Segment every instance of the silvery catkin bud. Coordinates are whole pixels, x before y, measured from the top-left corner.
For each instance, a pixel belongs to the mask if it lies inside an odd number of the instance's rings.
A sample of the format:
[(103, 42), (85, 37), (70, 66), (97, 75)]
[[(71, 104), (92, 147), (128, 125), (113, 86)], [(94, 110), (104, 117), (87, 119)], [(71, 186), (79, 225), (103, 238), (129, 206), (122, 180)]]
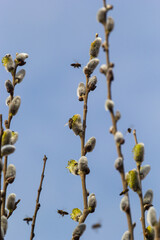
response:
[(1, 154), (2, 156), (6, 156), (12, 154), (16, 149), (14, 145), (6, 144), (8, 145), (3, 145), (5, 146), (1, 147)]
[(114, 26), (114, 21), (112, 17), (108, 17), (107, 19), (106, 26), (106, 30), (107, 32), (111, 32), (113, 30)]
[(15, 207), (15, 205), (16, 195), (13, 193), (12, 193), (8, 196), (7, 201), (7, 205), (6, 203), (7, 208), (9, 211), (13, 211)]
[(16, 132), (12, 131), (12, 135), (10, 141), (11, 144), (15, 144), (17, 142), (18, 138), (18, 132)]
[(78, 169), (83, 172), (87, 174), (90, 172), (88, 165), (88, 161), (86, 157), (84, 156), (82, 156), (79, 160), (78, 165)]
[(105, 75), (106, 75), (108, 68), (106, 64), (102, 64), (100, 67), (100, 73), (101, 73)]
[(97, 14), (97, 18), (98, 22), (102, 23), (103, 24), (107, 23), (106, 22), (106, 13), (107, 11), (105, 7), (103, 7), (99, 9)]
[(21, 99), (20, 96), (18, 96), (14, 97), (14, 98), (11, 102), (9, 106), (9, 114), (12, 116), (16, 115), (16, 113), (17, 113), (21, 103)]
[(15, 67), (15, 63), (14, 63), (11, 55), (10, 54), (6, 54), (5, 57), (2, 58), (2, 62), (7, 72), (12, 72), (13, 71)]
[(135, 145), (133, 149), (133, 157), (137, 164), (140, 165), (141, 165), (142, 161), (143, 163), (144, 157), (144, 144), (143, 143), (139, 143)]
[(115, 161), (115, 164), (114, 165), (117, 171), (118, 170), (120, 172), (124, 171), (123, 170), (123, 158), (122, 157), (118, 157)]
[(96, 88), (97, 81), (97, 77), (95, 76), (93, 76), (89, 78), (88, 85), (89, 90), (92, 91)]
[(23, 69), (22, 69), (19, 71), (18, 72), (15, 77), (15, 82), (17, 83), (21, 83), (23, 79), (25, 76), (26, 71)]
[(16, 168), (13, 164), (9, 164), (7, 168), (6, 175), (6, 180), (9, 182), (7, 183), (11, 183), (15, 180), (16, 174)]
[(7, 231), (8, 225), (7, 217), (3, 215), (1, 217), (1, 226), (3, 230), (4, 234), (5, 235)]
[(116, 111), (115, 117), (116, 123), (121, 117), (121, 113), (118, 111)]
[(83, 98), (85, 95), (86, 88), (84, 83), (82, 82), (80, 83), (79, 84), (77, 90), (77, 95), (79, 99), (79, 101), (83, 101), (85, 99)]
[(96, 39), (91, 43), (90, 50), (89, 54), (90, 52), (90, 59), (98, 57), (99, 51), (102, 41), (103, 40), (99, 37), (94, 38)]
[(129, 205), (128, 196), (125, 196), (121, 199), (120, 206), (121, 211), (127, 212), (129, 209)]
[(142, 181), (146, 176), (147, 176), (150, 171), (151, 168), (150, 165), (144, 165), (146, 166), (142, 166), (140, 169), (140, 177)]
[(88, 62), (87, 67), (89, 71), (89, 72), (91, 75), (99, 63), (99, 59), (97, 58), (93, 58), (95, 59), (92, 59)]
[(114, 102), (112, 100), (108, 99), (105, 101), (105, 110), (107, 111), (109, 111), (107, 110), (112, 111), (114, 106)]
[(115, 141), (120, 144), (123, 144), (124, 143), (124, 139), (123, 134), (119, 131), (117, 131), (114, 136)]
[(109, 68), (107, 71), (107, 80), (109, 81), (113, 81), (114, 79), (114, 75), (112, 69), (113, 68)]
[(148, 224), (152, 226), (153, 228), (157, 223), (156, 212), (154, 207), (150, 207), (147, 214), (147, 220)]
[(89, 195), (88, 200), (88, 208), (91, 213), (93, 213), (94, 212), (97, 205), (97, 203), (96, 198), (94, 193), (93, 193)]
[(6, 103), (6, 107), (7, 105), (8, 107), (11, 102), (11, 96), (10, 95), (6, 98), (5, 105)]
[(146, 204), (152, 204), (153, 197), (153, 193), (152, 189), (151, 189), (147, 190), (147, 191), (144, 196), (143, 201), (144, 206)]
[(82, 223), (78, 225), (74, 230), (72, 234), (73, 239), (75, 240), (80, 239), (78, 238), (82, 235), (86, 228), (86, 224)]
[(129, 231), (126, 231), (123, 235), (121, 239), (122, 240), (131, 240), (131, 235)]
[(1, 232), (2, 240), (4, 240), (4, 231), (1, 225)]
[(91, 137), (87, 142), (84, 147), (85, 151), (85, 153), (90, 152), (92, 152), (95, 146), (96, 142), (96, 138), (95, 137)]
[(14, 89), (14, 87), (11, 81), (10, 80), (6, 80), (5, 82), (5, 86), (8, 93), (12, 94)]
[(28, 59), (29, 55), (26, 53), (18, 53), (16, 54), (16, 58), (19, 62), (20, 61), (24, 62), (27, 57)]
[(9, 144), (10, 144), (11, 140), (12, 132), (10, 129), (7, 129), (3, 132), (1, 144), (3, 146)]

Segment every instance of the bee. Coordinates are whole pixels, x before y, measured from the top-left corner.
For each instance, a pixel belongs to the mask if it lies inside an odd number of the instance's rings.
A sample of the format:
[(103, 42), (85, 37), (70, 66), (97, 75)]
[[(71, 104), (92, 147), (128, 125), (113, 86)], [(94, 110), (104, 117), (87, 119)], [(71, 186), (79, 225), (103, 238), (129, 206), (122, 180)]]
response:
[(80, 68), (81, 66), (81, 64), (77, 62), (75, 63), (70, 64), (70, 66), (74, 67), (75, 68)]
[(69, 213), (65, 211), (61, 210), (57, 210), (57, 213), (61, 215), (63, 218), (64, 215), (68, 215)]
[(33, 220), (31, 217), (27, 217), (23, 219), (24, 222), (25, 220), (28, 225), (29, 225), (29, 222)]
[(90, 227), (92, 227), (92, 229), (97, 229), (102, 227), (101, 223), (98, 223), (94, 224)]

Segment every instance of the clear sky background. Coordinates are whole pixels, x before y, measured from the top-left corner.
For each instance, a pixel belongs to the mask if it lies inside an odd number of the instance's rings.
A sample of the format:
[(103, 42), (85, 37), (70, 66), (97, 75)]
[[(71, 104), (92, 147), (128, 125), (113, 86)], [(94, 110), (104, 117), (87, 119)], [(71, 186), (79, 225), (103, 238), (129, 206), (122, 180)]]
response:
[[(104, 33), (102, 25), (97, 22), (96, 18), (97, 10), (103, 6), (102, 1), (52, 0), (38, 1), (6, 0), (1, 3), (0, 14), (0, 59), (9, 52), (14, 57), (17, 52), (27, 52), (29, 57), (25, 66), (26, 76), (22, 83), (16, 87), (15, 94), (21, 96), (22, 103), (18, 113), (13, 119), (11, 129), (19, 132), (19, 140), (16, 144), (16, 152), (9, 157), (9, 163), (15, 164), (17, 171), (16, 181), (8, 187), (8, 194), (14, 192), (21, 201), (17, 209), (9, 220), (9, 226), (6, 239), (27, 240), (30, 235), (30, 227), (23, 221), (24, 217), (33, 215), (43, 162), (44, 153), (48, 157), (43, 188), (40, 199), (41, 207), (38, 213), (35, 231), (35, 240), (70, 240), (72, 233), (77, 224), (71, 220), (69, 216), (62, 217), (56, 213), (58, 208), (69, 212), (76, 207), (83, 209), (83, 204), (80, 178), (70, 174), (66, 168), (69, 159), (80, 159), (80, 140), (69, 128), (64, 126), (70, 117), (77, 113), (82, 114), (83, 102), (79, 102), (76, 95), (76, 90), (79, 82), (85, 82), (85, 77), (83, 73), (83, 68), (89, 59), (89, 50), (90, 44), (94, 39), (97, 32), (104, 41)], [(160, 150), (159, 146), (160, 136), (160, 110), (159, 106), (160, 96), (160, 16), (159, 12), (160, 6), (160, 1), (138, 0), (130, 1), (126, 0), (116, 1), (112, 0), (115, 9), (108, 14), (115, 19), (115, 28), (110, 38), (110, 58), (115, 64), (114, 72), (115, 78), (112, 87), (113, 99), (115, 103), (115, 110), (120, 110), (122, 117), (118, 125), (119, 130), (125, 133), (128, 127), (134, 126), (137, 131), (138, 141), (145, 144), (145, 164), (151, 164), (151, 172), (143, 182), (143, 192), (150, 188), (154, 190), (154, 198), (153, 203), (157, 211), (157, 215), (160, 216), (160, 179), (159, 175), (160, 163)], [(97, 89), (89, 94), (86, 140), (93, 136), (98, 140), (94, 151), (88, 155), (90, 173), (87, 177), (87, 189), (96, 194), (98, 204), (95, 212), (86, 219), (87, 229), (81, 239), (89, 240), (108, 239), (119, 239), (127, 229), (127, 223), (125, 214), (119, 210), (120, 198), (119, 193), (123, 190), (119, 174), (114, 168), (114, 162), (117, 156), (114, 140), (108, 131), (111, 124), (109, 113), (105, 112), (104, 105), (106, 98), (106, 78), (99, 73), (99, 66), (95, 72), (98, 78)], [(131, 207), (133, 222), (137, 223), (135, 230), (135, 239), (143, 239), (142, 230), (140, 222), (140, 208), (138, 196), (130, 190)], [(0, 106), (3, 119), (7, 119), (8, 109), (4, 103), (8, 95), (4, 86), (4, 81), (11, 78), (1, 64), (0, 71)], [(136, 166), (132, 156), (132, 149), (134, 145), (133, 135), (125, 135), (126, 143), (122, 146), (125, 162), (125, 168), (127, 172)], [(100, 221), (103, 227), (97, 231), (91, 230), (91, 225)], [(70, 64), (76, 60), (82, 64), (82, 69), (73, 69)], [(99, 57), (101, 64), (105, 63), (105, 55), (101, 49)]]

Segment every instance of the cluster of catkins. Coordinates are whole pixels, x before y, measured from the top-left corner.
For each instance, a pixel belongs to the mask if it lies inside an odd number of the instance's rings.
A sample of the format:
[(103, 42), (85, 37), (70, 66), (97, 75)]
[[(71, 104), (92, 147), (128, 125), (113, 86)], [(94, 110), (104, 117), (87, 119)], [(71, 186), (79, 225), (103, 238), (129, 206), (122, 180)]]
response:
[[(7, 80), (5, 81), (5, 85), (6, 89), (9, 94), (9, 95), (6, 100), (6, 104), (9, 109), (8, 114), (8, 120), (5, 120), (5, 125), (6, 129), (4, 130), (3, 131), (1, 138), (1, 149), (0, 168), (1, 173), (3, 169), (3, 165), (2, 158), (7, 156), (13, 153), (16, 149), (14, 145), (18, 139), (18, 132), (12, 131), (10, 128), (10, 124), (11, 120), (17, 113), (20, 107), (21, 101), (21, 100), (20, 96), (14, 96), (14, 91), (16, 84), (17, 84), (21, 83), (25, 75), (25, 70), (23, 69), (17, 72), (17, 67), (25, 65), (25, 59), (28, 58), (28, 54), (24, 53), (17, 53), (16, 56), (15, 60), (13, 60), (11, 54), (6, 54), (4, 58), (3, 56), (2, 62), (7, 72), (10, 72), (12, 77), (12, 82), (11, 80)], [(3, 239), (5, 235), (7, 230), (8, 225), (8, 221), (7, 220), (9, 215), (15, 210), (16, 206), (16, 194), (12, 193), (8, 195), (6, 204), (6, 208), (4, 213), (5, 214), (1, 216), (1, 235)], [(4, 172), (5, 176), (6, 186), (13, 183), (15, 179), (16, 175), (16, 168), (13, 164), (9, 164), (5, 173)], [(5, 193), (1, 189), (1, 194), (2, 200)]]
[[(99, 59), (97, 58), (98, 56), (102, 41), (100, 37), (99, 38), (97, 33), (95, 39), (91, 44), (89, 54), (90, 55), (90, 59), (86, 66), (82, 69), (85, 75), (87, 80), (85, 85), (83, 82), (79, 83), (77, 90), (77, 94), (79, 102), (80, 101), (84, 101), (86, 105), (86, 103), (88, 96), (88, 95), (90, 91), (94, 91), (96, 88), (97, 81), (97, 77), (95, 76), (91, 76), (94, 71), (99, 63)], [(80, 175), (82, 171), (86, 175), (90, 173), (90, 169), (89, 169), (87, 157), (85, 155), (89, 152), (93, 151), (94, 148), (96, 143), (96, 139), (95, 137), (91, 137), (86, 143), (84, 147), (83, 157), (82, 155), (79, 160), (80, 161), (72, 160), (68, 161), (68, 165), (67, 167), (72, 174), (75, 175)], [(79, 135), (81, 139), (82, 138), (85, 130), (83, 125), (82, 124), (81, 117), (79, 114), (75, 114), (72, 118), (70, 118), (68, 122), (69, 128), (73, 130), (73, 131), (76, 136)], [(95, 210), (97, 202), (96, 203), (96, 198), (94, 193), (90, 194), (88, 192), (88, 209), (89, 213), (93, 213)], [(75, 240), (80, 238), (86, 227), (87, 226), (83, 223), (82, 223), (77, 226), (73, 232), (72, 237)], [(71, 218), (75, 221), (79, 222), (80, 219), (82, 215), (82, 211), (78, 208), (74, 208), (71, 214)]]
[[(137, 143), (133, 149), (133, 157), (136, 162), (137, 168), (130, 171), (125, 175), (125, 179), (127, 184), (132, 190), (138, 194), (141, 194), (141, 181), (146, 177), (150, 170), (150, 165), (146, 165), (142, 166), (141, 165), (144, 159), (144, 143)], [(144, 210), (148, 212), (147, 216), (147, 220), (149, 225), (146, 229), (146, 240), (154, 240), (154, 228), (158, 223), (156, 218), (156, 214), (152, 204), (153, 196), (153, 192), (150, 188), (144, 195), (143, 200)], [(107, 17), (108, 11), (114, 7), (111, 5), (107, 5), (99, 9), (97, 16), (97, 20), (104, 26), (106, 38), (108, 38), (110, 34), (114, 28), (114, 21), (112, 17)], [(105, 75), (109, 84), (114, 80), (114, 76), (113, 71), (114, 64), (109, 62), (109, 59), (107, 60), (108, 66), (106, 64), (102, 64), (100, 68), (100, 72)], [(114, 103), (110, 96), (108, 98), (105, 102), (105, 110), (110, 112), (114, 116), (115, 124), (122, 117), (118, 110), (114, 115)], [(125, 141), (123, 135), (120, 131), (116, 131), (112, 125), (109, 130), (109, 132), (114, 135), (114, 140), (115, 138), (116, 145), (122, 145)], [(120, 205), (120, 209), (125, 212), (129, 211), (129, 202), (128, 197), (126, 194), (121, 200)], [(115, 167), (120, 173), (123, 172), (123, 157), (118, 157), (115, 162)], [(127, 231), (122, 235), (122, 240), (130, 240), (131, 236), (129, 231)], [(102, 47), (104, 51), (108, 51), (108, 42), (104, 41)], [(140, 168), (140, 177), (138, 177), (138, 168)]]

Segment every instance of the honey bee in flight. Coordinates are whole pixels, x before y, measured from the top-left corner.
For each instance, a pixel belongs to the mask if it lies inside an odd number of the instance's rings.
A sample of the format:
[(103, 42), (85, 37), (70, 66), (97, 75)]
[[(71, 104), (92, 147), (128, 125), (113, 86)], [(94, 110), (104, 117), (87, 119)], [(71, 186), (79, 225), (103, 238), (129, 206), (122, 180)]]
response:
[(101, 223), (98, 223), (94, 224), (90, 227), (92, 227), (92, 229), (97, 229), (102, 227)]
[(69, 213), (65, 211), (61, 210), (57, 210), (57, 213), (61, 215), (63, 218), (64, 215), (68, 215)]
[(28, 225), (29, 225), (29, 222), (33, 220), (31, 217), (27, 217), (23, 219), (24, 222), (25, 220)]
[(81, 64), (77, 62), (75, 63), (70, 64), (70, 66), (74, 67), (75, 68), (80, 68), (81, 66)]

